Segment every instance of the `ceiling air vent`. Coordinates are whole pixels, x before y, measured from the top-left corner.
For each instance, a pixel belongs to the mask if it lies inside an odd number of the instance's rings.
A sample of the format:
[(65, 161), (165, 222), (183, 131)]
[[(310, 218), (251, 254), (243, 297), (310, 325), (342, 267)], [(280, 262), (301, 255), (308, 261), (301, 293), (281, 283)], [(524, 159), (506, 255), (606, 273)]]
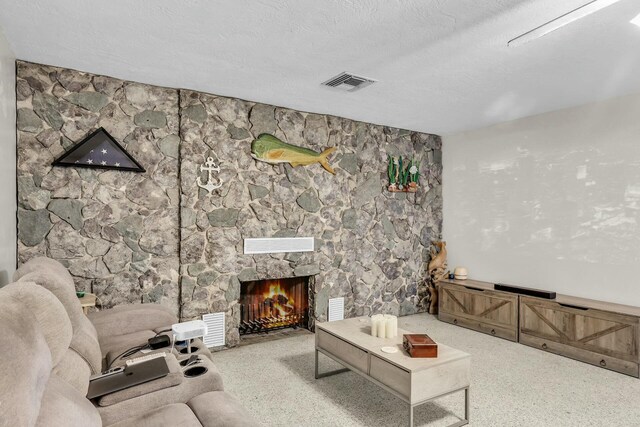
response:
[(344, 72), (322, 83), (324, 85), (333, 88), (351, 92), (361, 89), (375, 82), (375, 80), (360, 76), (358, 76), (345, 72)]

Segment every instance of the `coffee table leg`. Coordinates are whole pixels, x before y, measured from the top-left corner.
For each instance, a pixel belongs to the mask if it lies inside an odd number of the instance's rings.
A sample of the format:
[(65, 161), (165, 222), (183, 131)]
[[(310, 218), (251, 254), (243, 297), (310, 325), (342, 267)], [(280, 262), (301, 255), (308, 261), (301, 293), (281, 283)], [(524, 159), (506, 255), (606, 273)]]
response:
[(465, 390), (465, 419), (466, 423), (469, 423), (470, 417), (470, 389), (468, 386)]
[[(448, 427), (460, 427), (469, 424), (470, 412), (470, 389), (471, 388), (468, 387), (454, 391), (457, 392), (464, 390), (465, 394), (465, 404), (464, 419), (457, 422)], [(437, 398), (443, 396), (437, 396), (433, 398), (414, 405), (409, 404), (409, 427), (413, 427), (414, 423), (414, 408), (430, 401)]]
[(319, 352), (316, 348), (315, 353), (315, 379), (317, 379), (334, 375), (342, 373), (347, 372), (350, 370), (347, 368), (340, 369), (324, 373), (319, 373)]
[(409, 427), (413, 427), (414, 423), (414, 406), (412, 405), (408, 405), (410, 406), (409, 415)]

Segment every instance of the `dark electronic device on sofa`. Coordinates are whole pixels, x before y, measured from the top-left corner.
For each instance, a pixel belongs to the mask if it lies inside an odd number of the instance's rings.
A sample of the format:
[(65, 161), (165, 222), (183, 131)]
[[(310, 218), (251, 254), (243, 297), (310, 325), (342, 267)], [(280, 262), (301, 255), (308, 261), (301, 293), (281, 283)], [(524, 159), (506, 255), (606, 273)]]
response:
[(530, 288), (513, 286), (504, 284), (495, 284), (494, 289), (496, 290), (514, 293), (547, 299), (556, 299), (556, 292)]
[[(91, 399), (111, 393), (140, 384), (154, 380), (165, 376), (169, 373), (169, 369), (166, 360), (164, 356), (147, 359), (136, 363), (135, 360), (131, 361), (126, 365), (111, 369), (105, 372), (91, 377), (87, 394), (87, 398)], [(139, 359), (146, 359), (144, 357)]]
[(161, 335), (159, 336), (153, 337), (148, 340), (149, 347), (153, 350), (168, 347), (170, 346), (170, 337), (166, 335)]

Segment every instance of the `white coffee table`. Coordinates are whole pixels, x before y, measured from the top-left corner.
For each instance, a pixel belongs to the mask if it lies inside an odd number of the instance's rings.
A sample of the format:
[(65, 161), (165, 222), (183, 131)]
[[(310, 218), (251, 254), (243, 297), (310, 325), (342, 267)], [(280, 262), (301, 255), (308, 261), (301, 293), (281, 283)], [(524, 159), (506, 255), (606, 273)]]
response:
[[(398, 329), (398, 337), (389, 339), (376, 338), (370, 335), (370, 320), (367, 316), (323, 323), (316, 323), (315, 346), (315, 379), (321, 378), (350, 370), (357, 373), (408, 403), (410, 416), (409, 425), (413, 427), (413, 413), (415, 407), (437, 398), (460, 391), (465, 391), (465, 418), (451, 426), (460, 426), (468, 424), (469, 420), (470, 355), (439, 343), (438, 344), (438, 358), (412, 358), (402, 349), (402, 335), (414, 333)], [(318, 362), (319, 352), (348, 368), (324, 373), (318, 373)], [(382, 352), (381, 347), (396, 346), (400, 351), (391, 354)]]

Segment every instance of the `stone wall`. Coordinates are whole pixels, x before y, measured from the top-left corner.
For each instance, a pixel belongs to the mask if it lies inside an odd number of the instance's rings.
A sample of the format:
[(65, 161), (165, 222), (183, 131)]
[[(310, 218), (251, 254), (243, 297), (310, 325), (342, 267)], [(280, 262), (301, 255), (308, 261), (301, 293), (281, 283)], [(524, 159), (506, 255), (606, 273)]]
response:
[[(77, 289), (95, 292), (105, 306), (111, 306), (121, 303), (146, 301), (163, 303), (178, 312), (179, 306), (178, 270), (179, 218), (178, 164), (179, 126), (178, 91), (123, 81), (54, 67), (18, 62), (17, 70), (18, 186), (18, 255), (20, 264), (37, 255), (45, 255), (62, 261), (76, 279)], [(53, 160), (93, 130), (103, 126), (147, 169), (145, 173), (73, 168), (51, 167)]]
[[(182, 236), (181, 259), (182, 315), (189, 318), (211, 311), (227, 311), (229, 344), (238, 340), (240, 282), (258, 279), (316, 275), (312, 292), (316, 319), (325, 321), (328, 298), (344, 296), (347, 316), (368, 314), (381, 311), (404, 315), (416, 312), (424, 290), (417, 287), (431, 241), (439, 238), (441, 226), (440, 159), (440, 139), (435, 136), (405, 131), (329, 116), (298, 112), (288, 109), (181, 90), (181, 197)], [(336, 168), (336, 175), (331, 175), (318, 164), (295, 168), (287, 164), (274, 166), (253, 160), (250, 151), (251, 141), (261, 133), (270, 133), (287, 142), (320, 151), (329, 146), (339, 147), (329, 162)], [(387, 157), (391, 154), (424, 158), (422, 184), (429, 186), (415, 195), (385, 192)], [(316, 238), (316, 252), (273, 255), (242, 255), (242, 242), (245, 237), (279, 237), (308, 236)], [(209, 156), (219, 161), (224, 186), (210, 195), (195, 184), (199, 166)]]
[[(344, 296), (346, 316), (385, 312), (404, 315), (423, 310), (425, 290), (418, 286), (431, 242), (440, 238), (442, 222), (441, 171), (441, 140), (437, 136), (374, 125), (336, 117), (302, 112), (186, 90), (164, 89), (50, 67), (20, 63), (18, 69), (19, 145), (20, 261), (41, 253), (65, 261), (83, 288), (95, 291), (108, 306), (127, 301), (159, 301), (178, 308), (184, 320), (198, 317), (205, 312), (227, 312), (227, 343), (234, 346), (238, 341), (239, 298), (242, 280), (313, 275), (311, 297), (315, 318), (325, 321), (328, 298)], [(107, 128), (147, 170), (146, 174), (51, 168), (51, 160), (99, 125)], [(274, 166), (252, 159), (249, 144), (259, 133), (271, 133), (285, 141), (319, 151), (331, 145), (338, 148), (329, 160), (337, 175), (328, 174), (319, 164), (295, 168), (287, 164)], [(387, 155), (414, 156), (422, 160), (420, 189), (417, 194), (390, 193), (385, 190)], [(309, 236), (316, 238), (316, 252), (249, 256), (242, 253), (243, 238)], [(223, 186), (210, 194), (195, 184), (200, 165), (210, 156), (220, 164)]]

